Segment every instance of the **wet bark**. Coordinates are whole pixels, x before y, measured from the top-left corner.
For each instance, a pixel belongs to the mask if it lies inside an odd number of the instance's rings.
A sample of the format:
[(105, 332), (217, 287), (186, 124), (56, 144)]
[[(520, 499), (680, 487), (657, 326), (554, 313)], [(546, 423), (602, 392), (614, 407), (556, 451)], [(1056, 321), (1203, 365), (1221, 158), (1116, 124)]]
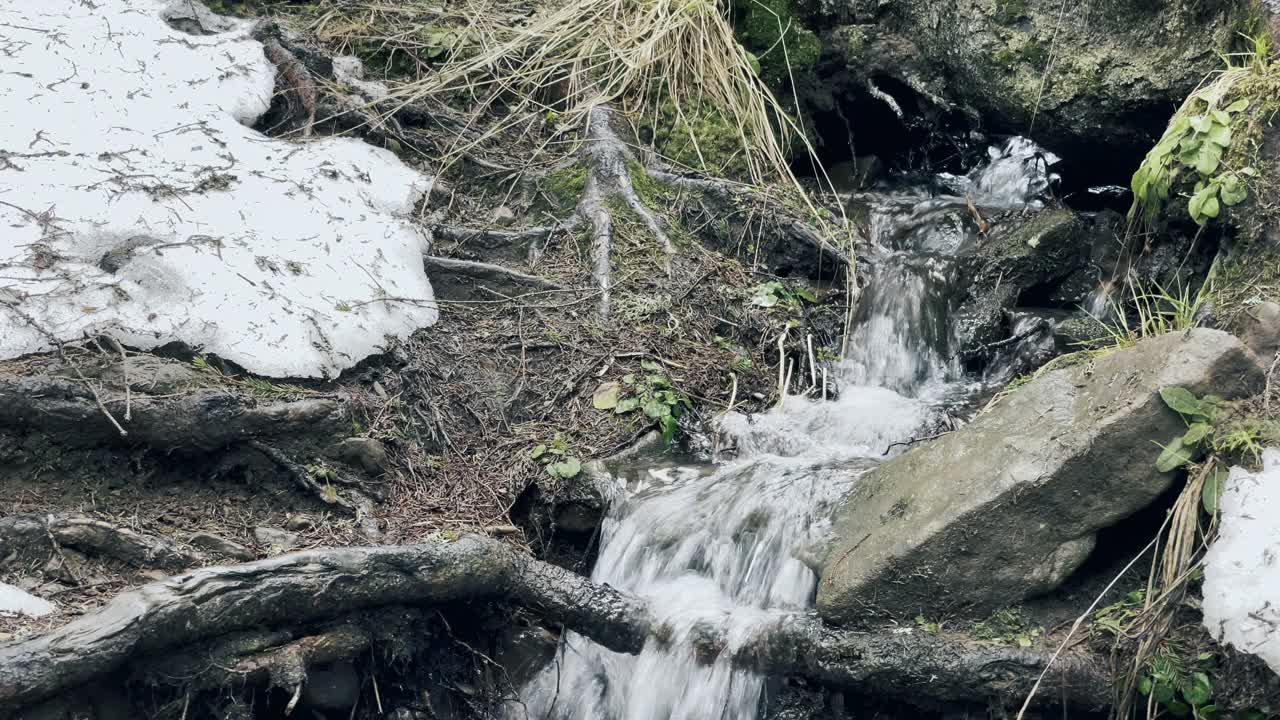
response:
[[(572, 629), (617, 652), (636, 653), (648, 642), (663, 642), (668, 633), (641, 598), (589, 580), (487, 538), (469, 537), (456, 541), (407, 546), (307, 551), (240, 565), (200, 569), (123, 593), (102, 609), (41, 636), (0, 647), (0, 709), (25, 706), (141, 660), (185, 646), (265, 626), (299, 626), (385, 605), (427, 605), (460, 601), (503, 601), (529, 608), (549, 622)], [(770, 673), (805, 676), (828, 685), (858, 687), (901, 697), (910, 702), (1005, 699), (1019, 701), (1049, 660), (1044, 653), (983, 646), (935, 636), (835, 630), (809, 618), (790, 618), (763, 633), (737, 656), (739, 662)], [(1109, 679), (1101, 665), (1069, 654), (1056, 662), (1045, 683), (1056, 690), (1042, 701), (1099, 707), (1109, 698)], [(727, 644), (717, 630), (708, 627), (698, 642), (711, 652)]]

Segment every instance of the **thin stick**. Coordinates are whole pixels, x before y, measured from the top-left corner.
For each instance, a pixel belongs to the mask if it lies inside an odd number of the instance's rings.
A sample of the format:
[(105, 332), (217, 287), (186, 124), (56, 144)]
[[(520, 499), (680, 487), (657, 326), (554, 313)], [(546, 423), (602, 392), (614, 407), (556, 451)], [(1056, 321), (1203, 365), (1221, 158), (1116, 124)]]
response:
[(784, 344), (788, 330), (784, 328), (778, 339), (779, 364), (778, 367), (778, 385), (780, 398), (785, 398), (785, 389), (784, 384), (786, 379), (785, 370), (787, 364)]
[(822, 400), (825, 401), (828, 399), (828, 393), (827, 389), (828, 379), (828, 371), (826, 367), (822, 368)]
[(816, 361), (813, 346), (813, 339), (811, 334), (806, 334), (806, 342), (810, 367), (811, 387), (816, 387), (818, 382)]
[(788, 360), (786, 376), (781, 388), (781, 393), (778, 405), (779, 409), (783, 408), (787, 395), (787, 390), (792, 381), (792, 378), (795, 364), (794, 360)]
[(736, 396), (738, 388), (738, 381), (736, 373), (730, 372), (732, 384), (730, 398), (728, 406), (725, 411), (725, 413), (732, 411), (736, 403)]

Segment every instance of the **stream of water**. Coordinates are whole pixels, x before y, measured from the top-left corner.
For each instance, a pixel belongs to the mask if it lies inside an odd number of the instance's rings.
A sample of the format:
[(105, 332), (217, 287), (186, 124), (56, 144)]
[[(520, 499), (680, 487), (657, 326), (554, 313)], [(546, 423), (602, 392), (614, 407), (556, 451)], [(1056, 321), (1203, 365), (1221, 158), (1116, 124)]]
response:
[[(831, 511), (865, 471), (895, 453), (894, 444), (927, 434), (947, 420), (947, 409), (975, 393), (980, 383), (966, 376), (950, 350), (955, 332), (948, 322), (955, 254), (972, 235), (965, 194), (984, 207), (1027, 207), (1047, 187), (1049, 158), (1022, 138), (1013, 138), (968, 176), (937, 176), (927, 182), (854, 197), (869, 211), (874, 269), (854, 323), (848, 356), (833, 368), (839, 392), (830, 402), (791, 396), (782, 408), (752, 417), (730, 412), (718, 429), (734, 443), (734, 459), (712, 467), (650, 472), (643, 484), (632, 483), (606, 519), (593, 580), (644, 596), (670, 632), (666, 643), (651, 640), (637, 657), (614, 653), (569, 632), (555, 661), (525, 687), (512, 717), (571, 720), (749, 720), (758, 716), (765, 701), (765, 677), (731, 663), (735, 649), (785, 614), (809, 612), (816, 583), (813, 558), (828, 530)], [(705, 625), (717, 626), (729, 643), (714, 660), (697, 656), (689, 633)]]

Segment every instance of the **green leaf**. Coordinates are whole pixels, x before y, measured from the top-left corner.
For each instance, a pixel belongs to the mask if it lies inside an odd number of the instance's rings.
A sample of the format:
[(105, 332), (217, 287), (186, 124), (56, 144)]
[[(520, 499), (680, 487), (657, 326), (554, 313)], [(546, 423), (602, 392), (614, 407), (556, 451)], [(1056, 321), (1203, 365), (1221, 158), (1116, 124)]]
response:
[(1213, 110), (1209, 113), (1214, 122), (1214, 126), (1209, 129), (1210, 135), (1218, 127), (1225, 126), (1230, 122), (1230, 118), (1229, 114), (1222, 110)]
[(547, 446), (544, 444), (539, 444), (533, 448), (531, 454), (531, 458), (535, 460), (541, 458), (545, 454), (547, 450)]
[(562, 461), (548, 465), (547, 468), (548, 473), (554, 477), (565, 479), (570, 479), (577, 476), (581, 471), (581, 463), (577, 458), (569, 457)]
[(1202, 505), (1206, 513), (1212, 516), (1217, 514), (1228, 474), (1219, 467), (1207, 478), (1202, 489)]
[(1220, 195), (1222, 202), (1228, 206), (1233, 206), (1240, 203), (1247, 198), (1248, 191), (1246, 183), (1240, 180), (1236, 175), (1232, 174), (1222, 178), (1220, 185), (1221, 190)]
[(673, 441), (677, 427), (677, 423), (675, 418), (669, 416), (659, 419), (659, 426), (661, 431), (663, 442), (665, 446), (670, 446)]
[(1190, 127), (1197, 133), (1204, 133), (1208, 132), (1212, 124), (1212, 119), (1206, 115), (1197, 115), (1189, 118)]
[(1191, 713), (1191, 708), (1184, 702), (1175, 698), (1176, 699), (1171, 699), (1164, 703), (1165, 707), (1174, 715), (1180, 717), (1184, 717)]
[(1160, 396), (1168, 407), (1183, 415), (1193, 415), (1203, 412), (1202, 403), (1188, 390), (1179, 386), (1166, 386), (1159, 391)]
[(1208, 218), (1217, 217), (1219, 210), (1219, 202), (1217, 196), (1218, 184), (1211, 184), (1197, 192), (1189, 199), (1188, 210), (1192, 218), (1197, 224), (1204, 225)]
[(642, 360), (640, 364), (642, 369), (651, 372), (663, 372), (663, 367), (659, 362), (648, 360)]
[(1191, 447), (1200, 443), (1212, 430), (1212, 426), (1205, 422), (1196, 422), (1191, 424), (1186, 432), (1181, 439), (1184, 446)]
[(620, 400), (617, 404), (615, 410), (615, 414), (625, 414), (637, 410), (640, 406), (641, 402), (639, 398), (633, 397), (629, 397)]
[(670, 417), (672, 413), (671, 405), (658, 398), (650, 398), (643, 402), (642, 409), (645, 415), (652, 419), (659, 420), (666, 417)]
[(636, 377), (635, 374), (627, 374), (622, 377), (622, 383), (628, 386), (634, 385)]
[(1207, 705), (1211, 701), (1213, 693), (1211, 681), (1205, 673), (1197, 672), (1192, 674), (1182, 689), (1183, 697), (1193, 706)]
[(1147, 675), (1143, 675), (1138, 679), (1137, 688), (1142, 695), (1147, 696), (1151, 694), (1153, 687), (1152, 679)]
[(797, 289), (793, 292), (796, 296), (810, 303), (817, 303), (818, 300), (815, 294), (807, 288), (802, 287)]
[(1211, 175), (1216, 172), (1220, 164), (1222, 153), (1222, 147), (1211, 143), (1205, 143), (1200, 147), (1195, 159), (1194, 166), (1197, 171), (1206, 176)]
[(1184, 446), (1180, 437), (1171, 441), (1169, 445), (1165, 447), (1156, 462), (1156, 467), (1159, 472), (1170, 472), (1191, 462), (1192, 458), (1191, 450)]
[(1160, 703), (1166, 705), (1175, 699), (1176, 695), (1175, 689), (1170, 685), (1165, 682), (1157, 682), (1154, 686), (1152, 693), (1155, 700)]
[(592, 402), (595, 409), (600, 410), (608, 410), (615, 409), (618, 405), (621, 388), (620, 384), (616, 381), (612, 381), (601, 384), (593, 394)]
[(1238, 100), (1230, 105), (1225, 110), (1229, 113), (1233, 113), (1243, 111), (1249, 107), (1249, 100), (1247, 98)]
[(1208, 132), (1207, 138), (1209, 142), (1224, 148), (1230, 145), (1232, 137), (1232, 132), (1230, 128), (1224, 125), (1217, 125)]

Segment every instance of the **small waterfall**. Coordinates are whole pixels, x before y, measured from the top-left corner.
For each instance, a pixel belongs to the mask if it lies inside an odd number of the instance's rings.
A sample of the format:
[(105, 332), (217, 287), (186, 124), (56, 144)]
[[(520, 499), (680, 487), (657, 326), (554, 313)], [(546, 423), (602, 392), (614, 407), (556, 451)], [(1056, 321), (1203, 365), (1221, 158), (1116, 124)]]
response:
[[(593, 580), (644, 596), (667, 629), (663, 643), (652, 638), (637, 657), (614, 653), (568, 632), (556, 660), (522, 691), (522, 704), (511, 707), (511, 718), (578, 720), (751, 720), (761, 709), (765, 677), (733, 665), (735, 649), (787, 614), (807, 612), (816, 586), (816, 553), (829, 529), (829, 515), (861, 475), (893, 452), (895, 444), (926, 433), (942, 419), (944, 400), (972, 390), (949, 348), (953, 345), (947, 301), (956, 252), (968, 236), (966, 194), (989, 206), (1027, 206), (1048, 184), (1050, 159), (1028, 142), (1017, 137), (991, 155), (991, 162), (967, 176), (939, 176), (929, 188), (909, 187), (890, 194), (862, 194), (853, 199), (867, 204), (873, 236), (874, 270), (854, 324), (848, 356), (835, 369), (840, 394), (833, 402), (790, 397), (783, 408), (755, 416), (728, 413), (718, 429), (735, 444), (736, 458), (707, 472), (665, 472), (666, 482), (630, 489), (633, 494), (617, 503), (606, 520)], [(695, 628), (711, 624), (730, 640), (715, 658), (699, 657), (690, 637)]]

